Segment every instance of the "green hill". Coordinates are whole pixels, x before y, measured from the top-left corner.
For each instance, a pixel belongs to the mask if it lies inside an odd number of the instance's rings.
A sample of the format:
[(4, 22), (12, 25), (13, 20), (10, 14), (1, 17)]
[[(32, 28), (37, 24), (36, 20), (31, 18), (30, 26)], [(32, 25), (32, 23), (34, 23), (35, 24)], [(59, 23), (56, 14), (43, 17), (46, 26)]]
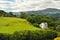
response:
[(47, 8), (47, 9), (35, 11), (30, 11), (26, 12), (28, 16), (29, 15), (34, 14), (38, 15), (49, 16), (55, 18), (60, 18), (60, 10), (59, 9), (51, 8)]
[(19, 31), (28, 30), (34, 30), (39, 29), (33, 26), (33, 25), (28, 22), (26, 21), (28, 20), (17, 18), (10, 17), (12, 18), (8, 17), (0, 17), (0, 33), (7, 33), (11, 34), (15, 32), (15, 31)]

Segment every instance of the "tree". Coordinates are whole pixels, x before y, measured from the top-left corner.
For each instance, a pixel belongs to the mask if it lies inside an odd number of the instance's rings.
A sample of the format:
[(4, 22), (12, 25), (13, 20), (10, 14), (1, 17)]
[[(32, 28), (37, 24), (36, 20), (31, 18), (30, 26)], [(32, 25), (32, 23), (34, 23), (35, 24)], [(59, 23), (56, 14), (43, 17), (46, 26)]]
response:
[(27, 16), (25, 12), (21, 12), (20, 17), (21, 18), (25, 19)]
[(14, 16), (12, 12), (11, 13), (10, 11), (8, 16), (13, 17)]

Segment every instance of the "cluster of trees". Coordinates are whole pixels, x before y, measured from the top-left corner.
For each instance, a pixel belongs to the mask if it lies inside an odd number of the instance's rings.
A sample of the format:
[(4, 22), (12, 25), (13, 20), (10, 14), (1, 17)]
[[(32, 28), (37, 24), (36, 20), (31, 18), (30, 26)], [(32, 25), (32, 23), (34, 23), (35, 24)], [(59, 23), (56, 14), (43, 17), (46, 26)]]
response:
[(15, 17), (17, 16), (12, 14), (14, 13), (10, 12), (6, 12), (2, 10), (0, 10), (0, 17)]
[(20, 12), (21, 14), (20, 13), (20, 18), (26, 19), (27, 17), (26, 13), (24, 12)]
[(25, 12), (21, 12), (20, 17), (20, 18), (27, 19), (27, 21), (28, 21), (34, 25), (34, 26), (39, 27), (39, 24), (43, 22), (47, 22), (49, 26), (49, 28), (53, 29), (54, 30), (59, 30), (60, 25), (59, 27), (60, 23), (60, 19), (55, 18), (57, 19), (47, 16), (43, 16), (34, 14), (30, 14), (29, 17)]
[(40, 26), (38, 25), (43, 22), (47, 22), (50, 28), (56, 29), (57, 26), (60, 25), (60, 22), (59, 24), (60, 21), (56, 21), (58, 20), (57, 19), (47, 16), (36, 15), (32, 15), (28, 17), (27, 16), (27, 21), (28, 21), (34, 25), (36, 26)]
[(48, 22), (49, 23), (54, 20), (54, 19), (50, 17), (37, 15), (35, 15), (27, 17), (27, 20), (33, 24), (34, 23), (40, 24), (40, 23), (44, 22)]
[(32, 31), (34, 30), (30, 31), (32, 30), (24, 30), (26, 31), (14, 32), (14, 34), (4, 34), (0, 33), (0, 40), (53, 40), (56, 36), (57, 38), (57, 33), (55, 31), (49, 30), (38, 30)]

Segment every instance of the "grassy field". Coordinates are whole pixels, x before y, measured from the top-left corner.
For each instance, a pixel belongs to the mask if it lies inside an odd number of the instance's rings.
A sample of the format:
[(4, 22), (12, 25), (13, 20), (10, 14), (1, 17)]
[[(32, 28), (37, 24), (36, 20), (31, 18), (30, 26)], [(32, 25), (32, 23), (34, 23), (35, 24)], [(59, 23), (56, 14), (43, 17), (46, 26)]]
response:
[(35, 27), (24, 19), (16, 18), (10, 17), (12, 18), (8, 17), (0, 17), (0, 33), (7, 33), (11, 34), (15, 32), (15, 31), (19, 31), (28, 30), (34, 30), (39, 29)]

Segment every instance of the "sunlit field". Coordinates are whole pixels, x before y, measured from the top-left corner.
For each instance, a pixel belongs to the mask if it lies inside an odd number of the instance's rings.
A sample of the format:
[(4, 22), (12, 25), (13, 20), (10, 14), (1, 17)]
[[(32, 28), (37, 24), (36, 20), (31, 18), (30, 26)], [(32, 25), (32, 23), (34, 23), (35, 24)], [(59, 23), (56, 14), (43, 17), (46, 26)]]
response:
[(0, 17), (0, 33), (7, 33), (11, 34), (15, 32), (15, 31), (19, 31), (28, 30), (34, 30), (39, 29), (35, 27), (24, 19), (16, 18), (10, 17), (12, 18), (8, 17)]

